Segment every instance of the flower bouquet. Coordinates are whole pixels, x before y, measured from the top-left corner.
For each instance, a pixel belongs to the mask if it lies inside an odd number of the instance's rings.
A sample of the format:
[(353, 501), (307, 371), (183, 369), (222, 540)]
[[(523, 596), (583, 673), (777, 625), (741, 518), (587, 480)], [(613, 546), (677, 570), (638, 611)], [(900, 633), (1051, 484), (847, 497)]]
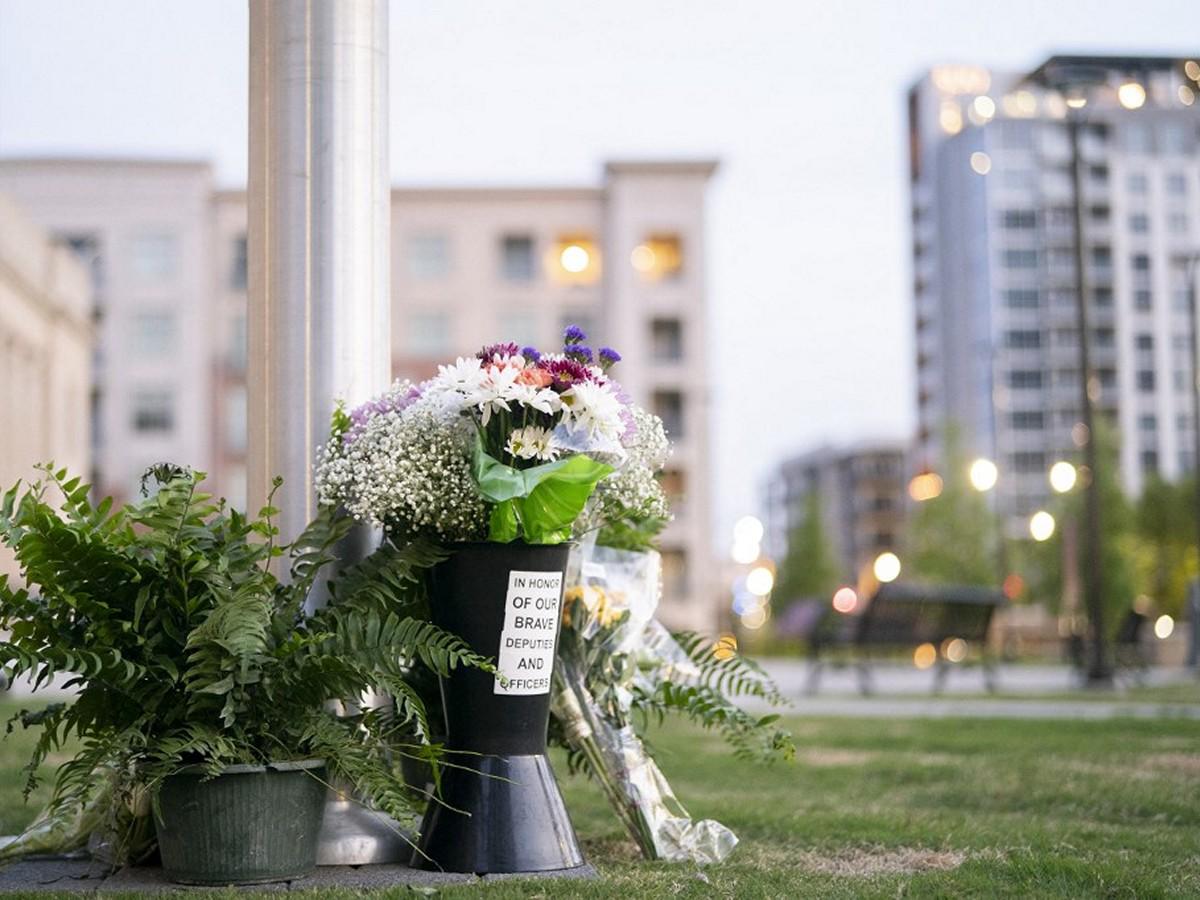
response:
[[(471, 758), (438, 774), (436, 797), (425, 818), (415, 864), (468, 872), (508, 872), (571, 868), (584, 862), (545, 755), (551, 681), (570, 538), (598, 484), (628, 454), (623, 443), (636, 429), (631, 403), (608, 373), (620, 355), (606, 347), (594, 354), (578, 327), (566, 330), (562, 352), (551, 354), (501, 343), (439, 368), (438, 375), (419, 385), (399, 381), (389, 392), (360, 408), (338, 415), (318, 472), (318, 492), (324, 503), (343, 506), (355, 518), (382, 526), (400, 561), (420, 545), (440, 544), (449, 556), (428, 571), (429, 613), (433, 623), (462, 638), (479, 654), (496, 659), (496, 674), (459, 671), (441, 679), (447, 751)], [(543, 822), (538, 833), (518, 833), (516, 822)]]
[[(771, 681), (740, 656), (714, 656), (712, 643), (690, 636), (677, 643), (652, 617), (659, 598), (659, 556), (651, 547), (671, 514), (657, 477), (670, 451), (661, 420), (636, 406), (610, 374), (620, 355), (607, 347), (593, 354), (582, 331), (572, 326), (557, 354), (501, 343), (440, 368), (436, 376), (417, 386), (403, 380), (369, 404), (338, 414), (317, 475), (321, 499), (385, 530), (385, 546), (398, 570), (412, 573), (412, 560), (438, 545), (450, 556), (427, 571), (428, 610), (433, 623), (463, 638), (477, 654), (496, 658), (497, 675), (465, 670), (441, 679), (447, 752), (470, 755), (461, 766), (434, 768), (432, 797), (419, 849), (446, 869), (481, 872), (564, 868), (582, 861), (544, 755), (548, 725), (553, 741), (567, 748), (572, 769), (583, 768), (601, 783), (617, 815), (648, 858), (720, 860), (737, 840), (717, 822), (692, 822), (648, 753), (635, 726), (673, 711), (722, 732), (742, 755), (789, 755), (791, 739), (772, 725), (775, 717), (756, 718), (736, 707), (728, 696), (741, 693), (779, 701)], [(541, 838), (513, 826), (520, 820), (542, 822)]]

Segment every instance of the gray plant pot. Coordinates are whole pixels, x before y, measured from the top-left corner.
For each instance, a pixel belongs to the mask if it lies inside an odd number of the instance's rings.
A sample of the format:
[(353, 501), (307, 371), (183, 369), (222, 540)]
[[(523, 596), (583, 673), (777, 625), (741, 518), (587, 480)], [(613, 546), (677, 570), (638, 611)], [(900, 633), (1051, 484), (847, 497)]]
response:
[(190, 884), (239, 884), (288, 880), (304, 876), (315, 868), (318, 838), (326, 796), (325, 764), (318, 760), (228, 767), (217, 777), (206, 780), (201, 772), (186, 769), (163, 780), (154, 819), (164, 874), (173, 881)]

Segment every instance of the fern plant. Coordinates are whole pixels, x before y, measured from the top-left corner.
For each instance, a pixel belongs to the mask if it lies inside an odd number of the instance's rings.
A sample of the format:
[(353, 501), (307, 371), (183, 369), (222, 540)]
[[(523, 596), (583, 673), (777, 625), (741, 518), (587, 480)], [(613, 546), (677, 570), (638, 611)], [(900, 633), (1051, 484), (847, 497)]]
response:
[[(9, 679), (29, 678), (37, 687), (60, 675), (74, 692), (73, 701), (19, 714), (9, 723), (42, 730), (27, 770), (27, 791), (35, 786), (38, 766), (71, 737), (83, 747), (58, 770), (41, 833), (79, 820), (82, 811), (103, 808), (108, 831), (130, 823), (130, 811), (144, 810), (163, 778), (189, 765), (214, 775), (230, 764), (320, 758), (378, 808), (404, 822), (414, 822), (424, 798), (409, 792), (397, 774), (401, 733), (420, 757), (430, 758), (426, 706), (404, 678), (414, 661), (443, 676), (459, 665), (491, 669), (491, 663), (418, 615), (424, 600), (419, 573), (441, 557), (433, 545), (384, 546), (368, 559), (339, 573), (328, 584), (329, 604), (306, 617), (304, 602), (335, 561), (334, 546), (353, 527), (350, 519), (326, 507), (291, 545), (280, 546), (270, 504), (252, 518), (201, 492), (202, 474), (162, 465), (147, 472), (141, 501), (116, 509), (108, 498), (93, 507), (87, 484), (47, 465), (37, 483), (13, 486), (0, 501), (0, 540), (16, 553), (23, 585), (0, 576), (0, 627), (10, 634), (0, 645), (0, 665)], [(356, 698), (366, 691), (395, 696), (395, 709), (337, 717), (330, 702)], [(88, 838), (76, 827), (73, 840)]]

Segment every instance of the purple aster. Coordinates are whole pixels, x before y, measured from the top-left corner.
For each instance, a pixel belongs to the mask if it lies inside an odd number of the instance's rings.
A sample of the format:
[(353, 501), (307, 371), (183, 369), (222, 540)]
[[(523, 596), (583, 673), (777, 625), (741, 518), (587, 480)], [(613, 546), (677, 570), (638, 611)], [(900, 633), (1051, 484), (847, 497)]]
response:
[(530, 362), (535, 363), (539, 362), (541, 358), (541, 353), (535, 348), (531, 346), (527, 346), (520, 349), (520, 355)]
[(569, 345), (582, 343), (587, 337), (584, 331), (577, 325), (570, 325), (564, 331), (564, 343)]
[(483, 347), (475, 356), (483, 362), (489, 362), (500, 357), (509, 357), (517, 355), (521, 350), (515, 342), (503, 342)]
[(599, 358), (601, 367), (606, 370), (614, 364), (621, 360), (621, 355), (615, 350), (609, 347), (602, 347), (599, 352)]

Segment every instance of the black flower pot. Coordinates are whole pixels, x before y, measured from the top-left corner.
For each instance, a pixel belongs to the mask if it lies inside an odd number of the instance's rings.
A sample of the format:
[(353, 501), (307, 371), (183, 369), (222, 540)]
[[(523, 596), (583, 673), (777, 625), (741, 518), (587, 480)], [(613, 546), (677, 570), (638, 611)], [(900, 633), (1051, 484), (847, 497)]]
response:
[(475, 669), (460, 669), (441, 681), (450, 767), (443, 767), (440, 798), (429, 802), (412, 865), (422, 868), (483, 874), (544, 871), (573, 868), (583, 864), (582, 854), (546, 755), (552, 665), (561, 617), (562, 590), (569, 546), (513, 544), (479, 543), (457, 545), (452, 556), (432, 570), (430, 605), (434, 624), (463, 638), (478, 653), (496, 659), (505, 680)]

